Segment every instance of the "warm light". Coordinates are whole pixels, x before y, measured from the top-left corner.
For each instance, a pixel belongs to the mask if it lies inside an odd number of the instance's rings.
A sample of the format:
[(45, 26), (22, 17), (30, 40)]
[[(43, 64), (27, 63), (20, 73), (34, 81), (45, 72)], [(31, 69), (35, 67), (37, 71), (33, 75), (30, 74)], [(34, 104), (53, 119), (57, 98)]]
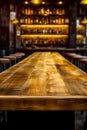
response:
[(24, 5), (25, 3), (26, 5), (30, 3), (28, 1), (24, 1)]
[(15, 18), (15, 19), (10, 22), (13, 24), (18, 24), (19, 23), (18, 19)]
[(59, 1), (58, 4), (63, 4), (63, 2), (61, 1)]
[(87, 4), (87, 0), (83, 0), (79, 3), (82, 4)]
[(83, 24), (87, 24), (87, 18), (86, 17), (80, 22)]
[(80, 34), (75, 37), (78, 39), (83, 39), (83, 35), (80, 35)]
[(36, 4), (41, 4), (42, 2), (42, 0), (31, 0), (31, 3)]
[(45, 1), (42, 1), (43, 6), (45, 3)]
[(50, 34), (46, 35), (43, 34), (41, 35), (35, 34), (37, 35), (33, 34), (35, 35), (29, 35), (31, 34), (27, 35), (26, 34), (24, 35), (25, 34), (21, 35), (21, 38), (27, 39), (28, 38), (38, 38), (36, 37), (41, 38), (62, 38), (60, 39), (64, 38), (68, 38), (68, 36), (66, 35), (48, 35)]
[(77, 28), (79, 30), (83, 30), (84, 28), (84, 26), (82, 25), (78, 25)]
[(59, 28), (63, 27), (64, 28), (68, 28), (70, 26), (66, 25), (50, 25), (52, 24), (48, 25), (29, 25), (23, 24), (19, 26), (22, 28), (41, 28), (45, 27), (50, 28), (48, 27), (55, 28)]

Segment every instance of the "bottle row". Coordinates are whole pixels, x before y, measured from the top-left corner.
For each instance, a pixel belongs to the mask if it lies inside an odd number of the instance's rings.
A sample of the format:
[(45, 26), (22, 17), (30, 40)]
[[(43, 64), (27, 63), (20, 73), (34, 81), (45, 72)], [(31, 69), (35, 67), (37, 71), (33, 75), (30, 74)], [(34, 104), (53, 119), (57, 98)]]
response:
[(82, 39), (77, 39), (76, 42), (77, 45), (83, 45), (81, 44), (86, 45), (87, 44), (86, 39), (84, 36)]
[(30, 39), (22, 39), (21, 43), (25, 45), (43, 45), (41, 46), (48, 45), (53, 45), (57, 44), (55, 45), (60, 44), (67, 44), (68, 40), (66, 37), (66, 39), (64, 38), (65, 39), (61, 38), (63, 39), (57, 38), (53, 39), (55, 38), (49, 38), (51, 39), (47, 38), (38, 38), (34, 39), (32, 38)]
[(57, 17), (51, 16), (49, 17), (25, 17), (20, 19), (20, 23), (23, 24), (69, 24), (69, 18), (67, 17)]
[[(43, 48), (47, 48), (45, 49), (50, 48), (64, 47), (68, 46), (69, 41), (67, 40), (69, 39), (22, 39), (21, 43), (21, 47), (24, 48), (32, 48), (30, 49), (35, 48), (39, 48), (37, 49)], [(76, 40), (76, 45), (79, 46), (86, 45), (86, 43), (83, 43), (83, 40), (79, 39)]]
[(60, 28), (33, 28), (35, 29), (31, 28), (32, 29), (28, 28), (26, 30), (26, 28), (21, 30), (21, 34), (68, 34), (69, 32), (68, 28), (62, 28), (64, 27)]
[(78, 30), (77, 28), (76, 33), (79, 34), (85, 35), (85, 30)]
[(44, 7), (46, 8), (43, 7), (34, 9), (29, 7), (25, 8), (22, 9), (22, 14), (27, 15), (46, 15), (44, 14), (51, 15), (49, 14), (58, 15), (65, 15), (66, 13), (65, 9), (60, 7), (58, 8), (52, 8)]

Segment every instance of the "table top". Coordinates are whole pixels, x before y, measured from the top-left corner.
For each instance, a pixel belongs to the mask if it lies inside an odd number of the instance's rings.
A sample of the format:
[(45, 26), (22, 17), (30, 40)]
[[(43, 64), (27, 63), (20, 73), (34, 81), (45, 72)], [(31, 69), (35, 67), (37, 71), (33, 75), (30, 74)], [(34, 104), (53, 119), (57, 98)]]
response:
[(0, 110), (87, 110), (87, 73), (84, 72), (72, 64), (61, 55), (57, 52), (35, 52), (23, 60), (6, 70), (1, 73), (0, 74)]

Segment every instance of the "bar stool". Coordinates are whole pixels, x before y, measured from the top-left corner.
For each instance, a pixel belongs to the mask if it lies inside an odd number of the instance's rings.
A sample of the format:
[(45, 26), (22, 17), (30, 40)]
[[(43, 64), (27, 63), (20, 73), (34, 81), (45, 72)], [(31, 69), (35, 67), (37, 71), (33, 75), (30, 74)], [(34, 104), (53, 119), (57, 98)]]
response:
[(80, 67), (80, 65), (79, 61), (82, 57), (83, 59), (83, 56), (78, 54), (72, 56), (73, 60), (73, 63), (78, 67)]
[(23, 55), (17, 54), (13, 53), (15, 54), (11, 54), (8, 56), (15, 56), (16, 58), (16, 62), (19, 62), (21, 60), (22, 56)]
[(87, 56), (82, 56), (81, 60), (80, 58), (79, 61), (79, 65), (81, 69), (85, 68), (82, 66), (84, 66), (83, 59), (87, 59)]
[(11, 65), (17, 64), (16, 63), (16, 57), (14, 56), (9, 56), (11, 55), (7, 56), (4, 56), (4, 58), (7, 58), (11, 60)]
[(21, 52), (16, 52), (13, 54), (16, 54), (22, 56), (22, 60), (25, 56), (25, 53)]
[(68, 60), (72, 63), (74, 63), (73, 56), (77, 55), (76, 54), (76, 53), (67, 52), (66, 55)]
[(24, 56), (25, 56), (25, 53), (21, 52), (16, 52), (13, 54), (20, 54)]
[(82, 58), (84, 59), (80, 59), (80, 61), (82, 64), (82, 70), (86, 71), (87, 73), (87, 58)]
[[(0, 64), (2, 65), (3, 69), (4, 70), (11, 66), (11, 62), (10, 59), (4, 58), (0, 58)], [(8, 66), (7, 67), (7, 65), (8, 65)]]

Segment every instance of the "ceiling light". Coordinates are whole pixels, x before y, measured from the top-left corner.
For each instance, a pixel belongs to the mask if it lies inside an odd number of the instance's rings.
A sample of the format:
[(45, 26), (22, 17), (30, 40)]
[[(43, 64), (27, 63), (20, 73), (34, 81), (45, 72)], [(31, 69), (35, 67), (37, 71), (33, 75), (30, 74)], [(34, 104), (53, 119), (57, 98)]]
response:
[(42, 2), (42, 0), (31, 0), (31, 3), (36, 4), (41, 4)]
[(24, 5), (25, 3), (26, 5), (30, 3), (28, 1), (24, 1)]
[(83, 0), (79, 3), (81, 4), (85, 4), (83, 5), (87, 4), (87, 0)]
[(59, 1), (58, 4), (61, 4), (59, 5), (63, 4), (63, 1)]
[(43, 6), (45, 3), (45, 1), (42, 1)]

